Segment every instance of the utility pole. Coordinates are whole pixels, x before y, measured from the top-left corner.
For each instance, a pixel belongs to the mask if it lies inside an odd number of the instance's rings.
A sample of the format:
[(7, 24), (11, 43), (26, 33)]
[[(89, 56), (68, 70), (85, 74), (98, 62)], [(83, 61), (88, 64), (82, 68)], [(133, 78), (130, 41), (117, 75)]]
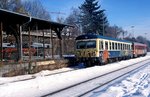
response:
[(131, 26), (132, 30), (132, 32), (133, 34), (132, 33), (134, 39), (134, 26)]
[[(105, 17), (104, 15), (102, 20), (103, 22), (103, 37), (105, 33), (104, 30), (105, 32), (104, 25), (104, 21)], [(105, 9), (103, 12), (106, 11)]]
[(60, 13), (62, 15), (66, 15), (66, 13), (60, 12), (48, 12), (52, 14), (57, 14), (58, 15), (57, 18), (59, 18)]
[(143, 33), (145, 34), (145, 39), (146, 41), (146, 37), (147, 33)]
[(103, 19), (103, 37), (104, 35), (104, 17)]

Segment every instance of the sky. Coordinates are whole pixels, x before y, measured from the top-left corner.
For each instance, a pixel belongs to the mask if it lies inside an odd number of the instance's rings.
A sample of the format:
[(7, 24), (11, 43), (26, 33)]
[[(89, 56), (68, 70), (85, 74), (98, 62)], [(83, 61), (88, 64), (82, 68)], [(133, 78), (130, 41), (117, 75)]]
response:
[[(141, 35), (150, 40), (150, 11), (149, 13), (150, 5), (150, 0), (97, 0), (101, 6), (101, 8), (106, 10), (105, 13), (109, 22), (110, 25), (116, 25), (123, 28), (125, 30), (132, 34), (131, 35), (136, 37), (140, 35)], [(52, 12), (59, 12), (63, 14), (51, 14), (52, 19), (54, 19), (59, 16), (63, 17), (67, 17), (71, 11), (72, 6), (73, 7), (78, 8), (82, 3), (83, 5), (84, 0), (41, 0), (41, 1), (43, 5), (46, 9), (47, 11), (51, 13)]]

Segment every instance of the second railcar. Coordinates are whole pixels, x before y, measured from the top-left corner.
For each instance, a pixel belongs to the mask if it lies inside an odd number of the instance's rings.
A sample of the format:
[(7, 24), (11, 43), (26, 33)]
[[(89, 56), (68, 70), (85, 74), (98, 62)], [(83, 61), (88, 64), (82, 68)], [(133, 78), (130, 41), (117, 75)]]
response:
[(133, 42), (132, 46), (133, 50), (133, 57), (145, 56), (147, 53), (147, 45), (141, 43)]

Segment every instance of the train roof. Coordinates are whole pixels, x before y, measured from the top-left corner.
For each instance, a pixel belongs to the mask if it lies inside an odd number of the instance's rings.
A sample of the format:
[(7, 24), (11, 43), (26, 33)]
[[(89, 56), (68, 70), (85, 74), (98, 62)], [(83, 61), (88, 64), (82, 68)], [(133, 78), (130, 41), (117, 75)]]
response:
[(144, 44), (141, 43), (135, 42), (132, 43), (136, 46), (141, 46), (148, 47), (146, 46), (148, 45)]
[(126, 40), (122, 40), (110, 37), (109, 37), (98, 35), (88, 34), (90, 35), (81, 35), (76, 38), (76, 40), (89, 39), (96, 39), (97, 38), (110, 40), (122, 42), (133, 43), (131, 42)]

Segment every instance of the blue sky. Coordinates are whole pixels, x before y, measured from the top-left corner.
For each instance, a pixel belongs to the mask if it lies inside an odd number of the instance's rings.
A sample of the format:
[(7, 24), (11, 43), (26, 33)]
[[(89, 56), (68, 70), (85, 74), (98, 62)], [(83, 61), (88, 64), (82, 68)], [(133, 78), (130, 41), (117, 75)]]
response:
[[(116, 25), (121, 27), (125, 30), (126, 30), (130, 33), (134, 32), (134, 36), (142, 35), (143, 36), (150, 39), (150, 0), (98, 0), (102, 8), (106, 10), (105, 12), (107, 16), (108, 20), (111, 26), (112, 25)], [(81, 5), (84, 1), (85, 0), (41, 0), (42, 3), (47, 10), (47, 11), (52, 12), (59, 12), (64, 13), (67, 15), (59, 14), (61, 15), (55, 14), (51, 14), (51, 16), (53, 19), (58, 16), (65, 17), (69, 14), (72, 7), (76, 7), (76, 8)], [(134, 28), (131, 28), (131, 26), (134, 26)], [(148, 34), (145, 34), (146, 33)]]

